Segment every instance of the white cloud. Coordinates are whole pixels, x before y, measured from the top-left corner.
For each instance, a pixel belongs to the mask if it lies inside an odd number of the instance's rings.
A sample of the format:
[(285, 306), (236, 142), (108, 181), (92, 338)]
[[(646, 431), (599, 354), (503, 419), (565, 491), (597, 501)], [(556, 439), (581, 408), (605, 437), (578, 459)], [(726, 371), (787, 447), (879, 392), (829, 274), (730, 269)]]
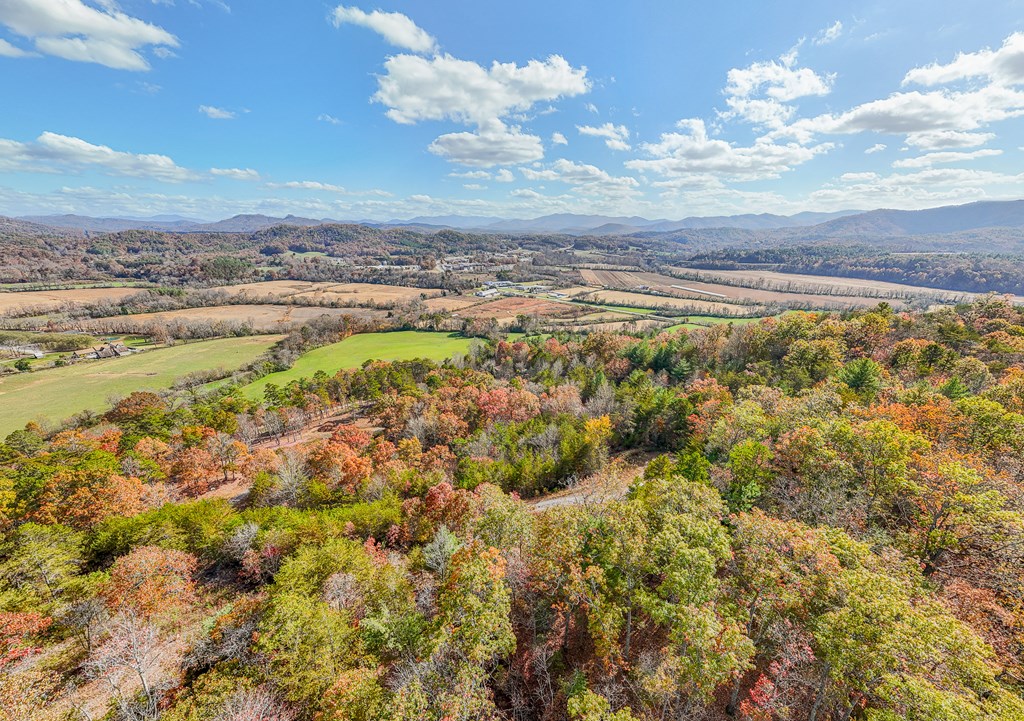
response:
[(874, 172), (849, 172), (841, 175), (840, 178), (843, 182), (866, 182), (875, 180), (879, 178), (878, 174)]
[(865, 150), (865, 154), (872, 154), (876, 153), (881, 152), (887, 149), (887, 144), (878, 143), (873, 145)]
[(229, 178), (236, 180), (255, 181), (260, 179), (260, 174), (254, 169), (248, 169), (231, 168), (227, 169), (221, 168), (211, 168), (210, 172), (213, 176)]
[(200, 113), (201, 113), (212, 119), (224, 120), (225, 119), (233, 119), (238, 116), (235, 112), (213, 106), (205, 105), (200, 105), (198, 109)]
[(842, 177), (844, 184), (836, 187), (825, 187), (809, 194), (805, 202), (808, 208), (833, 209), (860, 207), (893, 207), (913, 209), (985, 199), (1007, 199), (1019, 197), (1024, 175), (1008, 175), (994, 172), (953, 168), (934, 168), (911, 173), (895, 173), (886, 177), (873, 174), (848, 174)]
[(599, 114), (599, 109), (593, 103), (589, 102), (584, 105), (584, 107), (587, 111), (594, 114)]
[(957, 148), (976, 147), (995, 139), (996, 135), (992, 133), (967, 132), (948, 130), (939, 130), (914, 133), (909, 134), (906, 139), (908, 145), (925, 150), (933, 150), (947, 148)]
[(929, 168), (937, 164), (942, 164), (968, 161), (980, 158), (998, 156), (1004, 151), (997, 149), (981, 149), (970, 152), (960, 152), (956, 151), (934, 152), (911, 158), (900, 159), (892, 163), (893, 168)]
[(834, 24), (820, 31), (814, 40), (814, 44), (819, 46), (829, 44), (835, 41), (841, 36), (843, 29), (843, 25), (841, 21), (837, 20)]
[(19, 58), (32, 56), (33, 53), (24, 50), (13, 45), (0, 37), (0, 56), (4, 57)]
[(577, 126), (578, 133), (584, 135), (604, 138), (606, 146), (611, 149), (624, 151), (632, 149), (630, 145), (627, 141), (631, 133), (625, 125), (618, 125), (608, 122), (599, 127), (587, 126)]
[(776, 60), (757, 62), (745, 68), (732, 68), (727, 75), (727, 83), (724, 91), (729, 109), (719, 114), (726, 119), (740, 118), (756, 125), (777, 128), (789, 121), (795, 112), (795, 108), (787, 103), (802, 97), (828, 95), (831, 91), (834, 75), (821, 76), (809, 68), (796, 67), (797, 53), (795, 49)]
[(428, 148), (430, 152), (452, 162), (470, 166), (489, 167), (496, 165), (511, 165), (539, 160), (544, 156), (540, 137), (522, 133), (518, 127), (507, 127), (498, 120), (482, 124), (479, 132), (462, 132), (445, 134), (437, 138)]
[(551, 136), (551, 142), (556, 145), (567, 145), (568, 141), (564, 134), (560, 132), (553, 132)]
[(646, 143), (641, 147), (655, 159), (641, 159), (626, 161), (625, 166), (643, 172), (653, 172), (665, 176), (690, 176), (696, 174), (712, 174), (739, 181), (775, 178), (780, 174), (806, 162), (834, 147), (830, 143), (808, 146), (793, 143), (781, 145), (763, 137), (750, 146), (737, 146), (723, 140), (709, 139), (704, 121), (697, 119), (683, 119), (676, 124), (684, 132), (662, 134), (659, 143)]
[(78, 138), (48, 132), (44, 132), (33, 142), (22, 142), (0, 139), (0, 170), (8, 171), (45, 172), (75, 172), (88, 169), (98, 169), (106, 174), (150, 179), (167, 182), (180, 182), (197, 179), (199, 175), (177, 165), (168, 156), (155, 154), (137, 154), (113, 150), (107, 146), (93, 144)]
[[(917, 91), (895, 93), (886, 98), (865, 103), (837, 115), (828, 114), (797, 121), (772, 133), (774, 137), (790, 136), (805, 142), (816, 133), (847, 134), (874, 132), (893, 135), (907, 135), (911, 138), (940, 137), (937, 133), (946, 137), (963, 139), (965, 132), (975, 130), (994, 122), (1024, 115), (1024, 93), (997, 85), (990, 85), (980, 89), (964, 92), (935, 91), (924, 93)], [(956, 131), (956, 135), (949, 135), (949, 131)]]
[(999, 49), (994, 51), (988, 48), (972, 53), (959, 53), (953, 61), (947, 64), (935, 63), (910, 70), (903, 79), (903, 85), (915, 84), (933, 86), (973, 78), (985, 78), (994, 83), (1010, 85), (1024, 84), (1024, 32), (1016, 32), (1007, 37)]
[(372, 30), (380, 35), (391, 45), (412, 51), (425, 53), (435, 51), (437, 46), (436, 40), (428, 33), (419, 27), (408, 17), (401, 13), (376, 10), (368, 13), (358, 8), (339, 6), (333, 11), (333, 21), (336, 27), (346, 24), (358, 25)]
[(475, 183), (471, 183), (467, 184), (464, 184), (462, 188), (473, 191), (479, 191), (486, 190), (487, 186)]
[(574, 186), (583, 193), (603, 196), (628, 197), (637, 195), (639, 183), (635, 178), (628, 176), (616, 177), (593, 165), (578, 163), (564, 159), (558, 159), (548, 169), (536, 170), (529, 168), (521, 168), (520, 171), (527, 180), (536, 181), (553, 181), (565, 183)]
[(446, 55), (430, 58), (401, 54), (387, 59), (374, 100), (388, 107), (387, 116), (398, 123), (412, 124), (422, 120), (451, 120), (476, 124), (504, 117), (511, 111), (525, 111), (538, 102), (573, 96), (587, 92), (590, 88), (586, 67), (574, 68), (561, 56), (553, 55), (543, 61), (532, 60), (523, 66), (495, 61), (490, 68)]
[[(36, 50), (42, 53), (74, 61), (100, 64), (115, 69), (142, 71), (150, 69), (149, 63), (139, 50), (146, 47), (178, 47), (179, 43), (175, 36), (159, 27), (130, 16), (121, 11), (112, 3), (102, 8), (91, 7), (80, 0), (3, 0), (0, 4), (0, 22), (16, 34), (32, 41)], [(27, 53), (12, 53), (10, 43), (5, 43), (0, 54), (19, 58)]]
[(337, 118), (329, 114), (321, 114), (317, 117), (317, 121), (327, 123), (333, 125), (340, 125), (341, 121)]
[(447, 175), (453, 177), (469, 179), (488, 180), (492, 179), (492, 175), (487, 171), (478, 170), (474, 171), (470, 171), (452, 172)]
[(505, 183), (510, 183), (515, 181), (515, 177), (511, 170), (503, 168), (501, 169), (495, 174), (494, 179), (495, 181)]

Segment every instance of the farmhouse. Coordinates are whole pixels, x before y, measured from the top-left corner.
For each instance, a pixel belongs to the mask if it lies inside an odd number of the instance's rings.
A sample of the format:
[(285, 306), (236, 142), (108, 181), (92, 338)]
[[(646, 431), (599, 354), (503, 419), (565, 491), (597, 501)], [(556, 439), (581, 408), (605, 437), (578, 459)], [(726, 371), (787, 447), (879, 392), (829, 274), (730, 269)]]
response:
[(482, 298), (490, 298), (494, 297), (498, 295), (499, 291), (493, 288), (489, 288), (484, 290), (478, 291), (475, 295)]
[(123, 357), (139, 351), (127, 347), (124, 343), (118, 342), (112, 342), (84, 352), (75, 352), (70, 356), (69, 360), (74, 361), (84, 359), (99, 359)]

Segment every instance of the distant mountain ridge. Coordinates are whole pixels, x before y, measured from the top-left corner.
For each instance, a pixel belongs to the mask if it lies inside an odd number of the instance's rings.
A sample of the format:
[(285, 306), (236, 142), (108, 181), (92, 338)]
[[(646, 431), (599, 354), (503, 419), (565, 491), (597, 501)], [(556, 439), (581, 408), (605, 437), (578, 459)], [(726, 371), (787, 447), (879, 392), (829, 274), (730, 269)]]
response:
[(343, 223), (379, 228), (406, 228), (425, 231), (448, 229), (484, 233), (589, 235), (646, 237), (693, 231), (715, 231), (780, 232), (810, 240), (825, 240), (830, 238), (889, 237), (950, 233), (990, 228), (1024, 228), (1024, 200), (1009, 201), (980, 201), (968, 204), (910, 211), (886, 209), (824, 213), (804, 212), (789, 216), (765, 213), (728, 216), (692, 217), (675, 220), (572, 214), (554, 214), (531, 219), (504, 219), (487, 216), (424, 216), (384, 222), (313, 219), (291, 215), (280, 217), (255, 214), (240, 215), (213, 222), (196, 221), (175, 216), (166, 216), (147, 219), (115, 218), (96, 218), (76, 215), (34, 216), (6, 219), (7, 227), (19, 224), (31, 224), (31, 234), (37, 234), (46, 227), (90, 233), (116, 232), (133, 229), (183, 233), (222, 232), (256, 232), (280, 225), (304, 227)]

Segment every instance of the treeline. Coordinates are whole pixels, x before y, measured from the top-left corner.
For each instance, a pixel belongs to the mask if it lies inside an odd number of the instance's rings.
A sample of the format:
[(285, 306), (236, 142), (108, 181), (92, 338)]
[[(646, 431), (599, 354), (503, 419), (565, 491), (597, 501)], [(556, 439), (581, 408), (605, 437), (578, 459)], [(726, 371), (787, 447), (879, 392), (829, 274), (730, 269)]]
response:
[(1024, 294), (1024, 256), (963, 253), (880, 253), (862, 248), (851, 248), (832, 245), (765, 248), (753, 250), (728, 250), (692, 255), (685, 264), (696, 269), (719, 270), (758, 269), (829, 276), (838, 276), (900, 283), (955, 291), (981, 293), (993, 292), (1017, 294)]

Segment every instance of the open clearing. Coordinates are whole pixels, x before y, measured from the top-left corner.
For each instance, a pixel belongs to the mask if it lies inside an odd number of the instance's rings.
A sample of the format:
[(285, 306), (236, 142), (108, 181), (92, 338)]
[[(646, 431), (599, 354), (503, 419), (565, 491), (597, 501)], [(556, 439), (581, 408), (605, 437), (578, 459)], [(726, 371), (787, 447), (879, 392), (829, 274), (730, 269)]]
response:
[[(883, 296), (888, 295), (924, 295), (953, 302), (974, 297), (974, 293), (955, 291), (898, 283), (837, 276), (827, 276), (756, 270), (709, 270), (686, 268), (676, 268), (677, 271), (685, 273), (699, 273), (701, 277), (710, 280), (721, 279), (754, 287), (761, 286), (783, 291), (799, 289), (814, 292), (824, 292), (830, 289), (836, 289), (855, 295), (859, 294)], [(1024, 302), (1024, 298), (1016, 297), (1016, 302)]]
[(174, 321), (187, 322), (205, 321), (213, 323), (221, 322), (251, 325), (258, 332), (282, 332), (293, 326), (302, 324), (324, 315), (333, 316), (350, 315), (361, 319), (382, 318), (386, 311), (355, 308), (337, 308), (310, 306), (278, 305), (240, 305), (215, 306), (119, 316), (84, 322), (86, 328), (108, 328), (113, 323), (121, 327), (126, 320), (140, 328), (152, 323), (166, 324)]
[(712, 301), (763, 303), (795, 303), (811, 307), (870, 307), (879, 302), (877, 298), (852, 295), (836, 295), (779, 291), (681, 279), (655, 273), (620, 271), (592, 270), (585, 269), (580, 271), (585, 282), (598, 284), (606, 287), (629, 290), (650, 290), (676, 297), (702, 299)]
[(266, 376), (245, 387), (243, 391), (245, 396), (254, 399), (262, 398), (264, 389), (269, 384), (285, 385), (293, 380), (309, 377), (321, 370), (332, 375), (340, 370), (359, 367), (368, 360), (408, 360), (420, 358), (440, 361), (457, 354), (465, 354), (473, 341), (460, 335), (438, 332), (400, 331), (354, 335), (340, 342), (315, 349), (301, 356), (290, 369)]
[(15, 310), (29, 309), (52, 310), (68, 304), (75, 305), (86, 305), (106, 300), (118, 300), (141, 292), (145, 289), (124, 287), (113, 288), (86, 288), (46, 291), (0, 292), (0, 315)]
[(282, 298), (297, 298), (356, 304), (363, 303), (392, 303), (441, 295), (441, 290), (366, 283), (337, 283), (282, 280), (252, 283), (220, 287), (216, 289), (234, 295), (255, 298), (277, 297)]
[(86, 409), (105, 410), (112, 396), (123, 396), (137, 390), (159, 390), (169, 388), (175, 379), (194, 371), (219, 369), (234, 370), (252, 361), (279, 340), (282, 336), (261, 336), (194, 342), (145, 352), (127, 357), (83, 362), (74, 365), (31, 373), (24, 373), (0, 378), (0, 438), (34, 420), (60, 421)]
[(548, 318), (572, 316), (579, 313), (579, 308), (569, 303), (560, 303), (539, 298), (514, 296), (502, 298), (468, 308), (458, 314), (462, 316), (485, 319), (494, 318), (500, 323), (514, 320), (519, 315), (536, 316)]
[(448, 296), (432, 298), (424, 301), (424, 305), (431, 311), (456, 311), (471, 306), (483, 303), (485, 300), (475, 296), (468, 296), (450, 295)]
[(625, 291), (614, 291), (602, 290), (589, 294), (583, 301), (590, 300), (613, 305), (657, 306), (679, 310), (689, 310), (709, 314), (732, 315), (755, 313), (761, 310), (761, 306), (741, 306), (734, 304), (689, 298), (683, 298), (667, 296), (656, 296)]

